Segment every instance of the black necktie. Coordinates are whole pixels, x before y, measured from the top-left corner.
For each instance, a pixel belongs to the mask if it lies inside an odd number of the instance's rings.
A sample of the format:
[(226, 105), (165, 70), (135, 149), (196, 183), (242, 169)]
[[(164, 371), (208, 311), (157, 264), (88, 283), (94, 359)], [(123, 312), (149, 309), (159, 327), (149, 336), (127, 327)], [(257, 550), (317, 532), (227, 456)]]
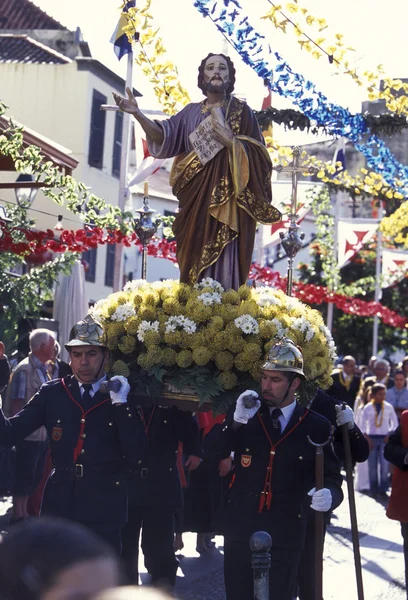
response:
[(279, 419), (279, 418), (282, 414), (282, 413), (281, 409), (275, 408), (272, 412), (271, 414), (273, 430), (273, 439), (274, 441), (278, 439), (279, 439), (281, 432), (281, 425)]
[(92, 395), (91, 397), (90, 391), (92, 388), (92, 384), (82, 384), (83, 391), (82, 398), (82, 403), (84, 407), (86, 407), (90, 405), (92, 400)]

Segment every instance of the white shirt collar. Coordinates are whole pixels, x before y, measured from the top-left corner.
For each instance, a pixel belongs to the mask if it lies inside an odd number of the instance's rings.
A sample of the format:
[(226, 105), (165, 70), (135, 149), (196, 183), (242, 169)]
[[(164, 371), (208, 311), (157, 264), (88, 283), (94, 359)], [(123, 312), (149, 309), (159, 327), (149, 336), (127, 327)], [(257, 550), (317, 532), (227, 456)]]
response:
[[(295, 399), (292, 403), (284, 407), (279, 407), (283, 414), (279, 417), (279, 421), (281, 425), (281, 431), (283, 432), (290, 420), (292, 416), (296, 406), (296, 401)], [(271, 414), (275, 407), (269, 407), (270, 411)]]
[[(94, 396), (99, 390), (101, 383), (106, 380), (107, 376), (105, 375), (97, 381), (92, 384), (92, 387), (90, 391), (91, 396)], [(79, 384), (81, 395), (81, 397), (84, 392), (83, 384), (82, 382), (78, 382)]]

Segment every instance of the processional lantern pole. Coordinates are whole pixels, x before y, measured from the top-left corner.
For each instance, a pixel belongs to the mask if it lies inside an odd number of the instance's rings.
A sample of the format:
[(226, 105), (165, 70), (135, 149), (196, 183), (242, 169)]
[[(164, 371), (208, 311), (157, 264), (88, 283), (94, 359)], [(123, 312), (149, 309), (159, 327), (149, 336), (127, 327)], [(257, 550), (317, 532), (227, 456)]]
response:
[(298, 174), (308, 171), (311, 175), (316, 172), (316, 167), (311, 167), (307, 168), (299, 165), (300, 151), (299, 147), (295, 146), (292, 151), (293, 153), (293, 164), (286, 168), (279, 166), (275, 169), (279, 172), (286, 172), (291, 173), (292, 177), (291, 211), (289, 215), (289, 224), (286, 233), (280, 232), (280, 236), (282, 245), (288, 258), (287, 281), (287, 287), (286, 292), (288, 296), (292, 296), (293, 280), (293, 260), (302, 246), (302, 242), (306, 234), (298, 232), (300, 228), (297, 222), (297, 194)]
[(148, 191), (148, 182), (144, 182), (143, 206), (135, 211), (139, 213), (139, 217), (134, 219), (134, 229), (142, 245), (142, 268), (141, 275), (142, 279), (147, 279), (147, 247), (149, 242), (157, 231), (158, 227), (161, 223), (161, 219), (157, 217), (153, 219), (152, 216), (156, 211), (149, 206)]

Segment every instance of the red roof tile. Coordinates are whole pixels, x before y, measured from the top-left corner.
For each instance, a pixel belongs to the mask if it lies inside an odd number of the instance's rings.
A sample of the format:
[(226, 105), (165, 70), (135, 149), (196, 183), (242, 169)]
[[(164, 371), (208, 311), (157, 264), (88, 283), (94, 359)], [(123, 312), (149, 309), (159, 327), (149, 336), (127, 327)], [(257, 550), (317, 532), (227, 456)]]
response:
[(62, 30), (68, 29), (62, 25), (29, 0), (0, 0), (0, 30), (20, 30), (39, 29)]

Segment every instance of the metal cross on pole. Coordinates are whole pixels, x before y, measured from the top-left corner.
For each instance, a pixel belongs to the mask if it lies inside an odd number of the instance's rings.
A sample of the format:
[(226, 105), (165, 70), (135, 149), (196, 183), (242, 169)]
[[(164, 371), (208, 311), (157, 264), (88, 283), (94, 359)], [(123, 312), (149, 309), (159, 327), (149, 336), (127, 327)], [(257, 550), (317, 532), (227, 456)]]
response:
[(292, 174), (291, 211), (289, 215), (289, 226), (286, 233), (280, 232), (280, 237), (282, 241), (282, 245), (288, 258), (287, 283), (287, 287), (286, 294), (292, 296), (293, 276), (293, 259), (302, 247), (302, 241), (304, 238), (304, 233), (299, 233), (299, 226), (297, 223), (297, 196), (298, 174), (306, 172), (313, 174), (318, 170), (314, 167), (303, 167), (299, 164), (300, 152), (299, 147), (295, 146), (293, 149), (293, 165), (286, 167), (279, 166), (274, 168), (279, 172), (287, 172)]

